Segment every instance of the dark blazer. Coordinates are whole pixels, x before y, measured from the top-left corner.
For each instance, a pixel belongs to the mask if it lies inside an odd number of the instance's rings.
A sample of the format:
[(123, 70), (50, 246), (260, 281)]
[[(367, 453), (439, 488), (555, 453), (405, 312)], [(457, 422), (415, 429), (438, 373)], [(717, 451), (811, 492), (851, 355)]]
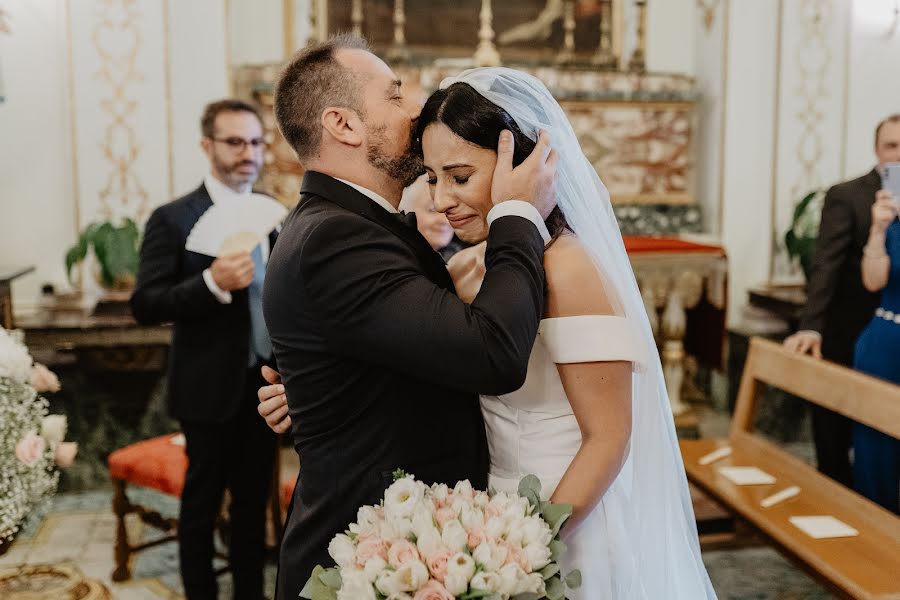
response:
[(418, 232), (356, 190), (324, 174), (306, 172), (300, 202), (287, 219), (269, 263), (264, 293), (264, 310), (279, 367), (286, 386), (295, 447), (300, 456), (301, 468), (281, 548), (277, 598), (295, 599), (316, 564), (333, 564), (326, 551), (331, 538), (355, 520), (359, 506), (377, 503), (393, 480), (391, 472), (401, 467), (426, 482), (454, 483), (467, 477), (476, 488), (487, 488), (488, 451), (477, 393), (507, 393), (522, 386), (543, 306), (543, 242), (534, 225), (519, 217), (501, 217), (491, 227), (486, 258), (487, 275), (478, 298), (470, 307), (458, 299), (443, 261)]
[(878, 305), (880, 294), (867, 291), (863, 285), (861, 271), (862, 250), (868, 239), (871, 222), (871, 208), (876, 193), (881, 187), (881, 178), (875, 169), (856, 179), (838, 184), (829, 189), (824, 201), (819, 234), (813, 258), (810, 278), (807, 288), (807, 302), (802, 314), (800, 328), (818, 331), (822, 336), (822, 351), (825, 358), (846, 365), (852, 365), (856, 339), (869, 321)]
[[(152, 213), (145, 227), (136, 287), (131, 299), (131, 308), (136, 319), (143, 324), (174, 323), (173, 334), (169, 357), (169, 409), (175, 419), (201, 423), (221, 423), (234, 414), (242, 397), (247, 370), (250, 339), (250, 320), (247, 290), (233, 291), (231, 304), (221, 304), (209, 290), (201, 273), (212, 264), (214, 258), (185, 250), (185, 244), (189, 233), (201, 215), (213, 204), (203, 184), (193, 192), (159, 207)], [(270, 244), (276, 239), (273, 232)]]

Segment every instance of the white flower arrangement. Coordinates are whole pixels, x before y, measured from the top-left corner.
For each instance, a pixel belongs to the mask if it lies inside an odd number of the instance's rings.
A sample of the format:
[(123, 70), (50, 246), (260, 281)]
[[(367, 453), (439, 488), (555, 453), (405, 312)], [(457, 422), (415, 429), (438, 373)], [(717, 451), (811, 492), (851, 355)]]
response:
[(38, 393), (59, 390), (58, 378), (42, 365), (35, 365), (18, 332), (13, 332), (0, 327), (0, 547), (17, 533), (22, 522), (38, 504), (55, 492), (59, 478), (58, 467), (72, 465), (78, 445), (64, 440), (67, 427), (65, 416), (48, 414), (48, 402)]
[(459, 482), (452, 490), (443, 484), (428, 485), (399, 470), (380, 505), (362, 507), (347, 531), (334, 537), (327, 550), (338, 567), (327, 569), (317, 566), (299, 597), (314, 600), (563, 600), (567, 589), (580, 587), (581, 575), (577, 570), (562, 576), (559, 560), (566, 550), (559, 538), (559, 530), (572, 512), (572, 506), (539, 501), (540, 483), (534, 475), (523, 478), (517, 494), (476, 492), (468, 481)]

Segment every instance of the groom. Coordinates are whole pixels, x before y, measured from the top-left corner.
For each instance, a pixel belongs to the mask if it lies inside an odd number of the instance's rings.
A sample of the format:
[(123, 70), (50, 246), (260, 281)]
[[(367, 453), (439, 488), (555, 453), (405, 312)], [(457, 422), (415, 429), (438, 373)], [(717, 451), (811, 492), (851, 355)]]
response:
[(302, 464), (281, 548), (277, 598), (294, 600), (317, 563), (330, 564), (327, 548), (332, 537), (354, 520), (359, 506), (377, 503), (399, 467), (425, 481), (453, 483), (468, 478), (476, 488), (487, 488), (488, 453), (477, 393), (508, 393), (522, 385), (543, 307), (543, 248), (547, 237), (542, 218), (554, 207), (555, 156), (545, 135), (530, 159), (513, 171), (511, 138), (501, 149), (492, 190), (495, 202), (486, 257), (487, 273), (479, 296), (470, 307), (458, 299), (443, 261), (418, 232), (396, 214), (402, 190), (422, 172), (421, 161), (411, 148), (411, 132), (420, 107), (402, 94), (399, 78), (357, 38), (340, 36), (301, 51), (285, 69), (276, 89), (275, 112), (281, 130), (306, 169), (299, 205), (288, 216), (268, 266), (264, 295), (265, 316), (287, 392), (294, 444)]

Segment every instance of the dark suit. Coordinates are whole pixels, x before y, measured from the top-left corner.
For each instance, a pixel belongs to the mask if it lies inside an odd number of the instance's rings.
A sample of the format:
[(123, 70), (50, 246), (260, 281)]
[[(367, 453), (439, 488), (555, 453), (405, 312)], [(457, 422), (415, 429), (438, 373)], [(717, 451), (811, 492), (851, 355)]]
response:
[(295, 447), (301, 458), (301, 469), (280, 553), (278, 599), (295, 599), (316, 564), (332, 564), (326, 550), (331, 538), (354, 521), (359, 506), (377, 503), (392, 480), (392, 471), (401, 467), (426, 482), (454, 483), (467, 477), (476, 488), (486, 488), (488, 453), (477, 393), (507, 393), (522, 386), (543, 306), (543, 241), (532, 223), (520, 217), (501, 217), (491, 227), (486, 258), (487, 274), (477, 300), (469, 307), (458, 299), (443, 261), (418, 232), (356, 190), (322, 173), (306, 172), (300, 202), (287, 219), (270, 262), (264, 295), (265, 316), (287, 392)]
[[(880, 295), (866, 290), (863, 285), (861, 271), (862, 250), (868, 239), (871, 222), (871, 209), (876, 193), (881, 187), (881, 178), (874, 169), (862, 177), (835, 185), (826, 194), (821, 219), (820, 229), (807, 288), (807, 302), (801, 318), (800, 329), (818, 331), (822, 337), (823, 358), (852, 367), (855, 342), (877, 308)], [(844, 417), (821, 407), (813, 407), (813, 426), (818, 466), (822, 472), (848, 486), (853, 486), (849, 457), (851, 442), (851, 422)]]
[(271, 478), (276, 438), (256, 413), (256, 390), (263, 384), (258, 365), (248, 367), (250, 348), (250, 321), (247, 289), (233, 291), (231, 304), (222, 304), (208, 288), (201, 273), (213, 262), (213, 258), (185, 250), (187, 236), (199, 218), (213, 203), (203, 184), (198, 189), (155, 210), (146, 224), (140, 255), (140, 267), (131, 305), (135, 319), (144, 324), (172, 322), (174, 326), (169, 358), (169, 405), (171, 414), (178, 419), (185, 435), (189, 465), (181, 502), (179, 533), (182, 575), (188, 598), (216, 598), (216, 584), (211, 565), (213, 550), (213, 529), (226, 486), (231, 490), (230, 522), (232, 547), (230, 554), (237, 598), (259, 598), (262, 594), (265, 510)]

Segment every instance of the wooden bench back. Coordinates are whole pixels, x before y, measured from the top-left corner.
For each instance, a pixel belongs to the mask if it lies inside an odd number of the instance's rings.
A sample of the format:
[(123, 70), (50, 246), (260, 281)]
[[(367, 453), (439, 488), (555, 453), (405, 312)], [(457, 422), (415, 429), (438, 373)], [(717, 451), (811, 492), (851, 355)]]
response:
[(732, 437), (745, 437), (741, 434), (752, 432), (761, 383), (767, 384), (839, 413), (900, 440), (900, 385), (884, 381), (836, 364), (788, 351), (779, 344), (760, 338), (750, 340), (750, 348), (741, 381), (731, 431)]

